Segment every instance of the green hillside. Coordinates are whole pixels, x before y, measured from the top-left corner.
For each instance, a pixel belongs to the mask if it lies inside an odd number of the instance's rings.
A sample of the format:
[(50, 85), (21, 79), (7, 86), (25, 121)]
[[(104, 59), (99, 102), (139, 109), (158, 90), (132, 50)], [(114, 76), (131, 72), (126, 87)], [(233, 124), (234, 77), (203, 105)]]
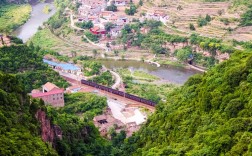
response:
[(6, 47), (0, 48), (0, 71), (7, 73), (17, 74), (17, 75), (20, 80), (25, 86), (25, 91), (29, 92), (33, 89), (39, 88), (40, 87), (44, 84), (49, 81), (55, 83), (57, 86), (62, 87), (67, 87), (68, 85), (66, 81), (59, 76), (59, 74), (54, 71), (45, 64), (44, 64), (42, 60), (42, 56), (39, 55), (37, 50), (33, 47), (29, 47), (25, 45), (14, 45), (16, 46)]
[(38, 109), (39, 108), (43, 107), (43, 103), (36, 101), (32, 100), (26, 95), (16, 77), (12, 75), (4, 74), (0, 72), (0, 141), (0, 155), (18, 155), (16, 156), (25, 155), (57, 155), (50, 145), (42, 141), (39, 132), (39, 123), (35, 118), (35, 114)]
[(157, 106), (157, 111), (153, 116), (149, 118), (147, 124), (141, 128), (141, 130), (132, 137), (126, 140), (126, 143), (123, 148), (125, 155), (141, 155), (146, 156), (161, 155), (165, 156), (170, 155), (180, 155), (207, 156), (226, 155), (230, 156), (237, 155), (246, 155), (248, 156), (252, 154), (252, 77), (252, 54), (248, 52), (235, 52), (231, 59), (213, 68), (213, 69), (201, 76), (197, 75), (189, 79), (186, 84), (169, 95), (166, 103), (162, 103)]

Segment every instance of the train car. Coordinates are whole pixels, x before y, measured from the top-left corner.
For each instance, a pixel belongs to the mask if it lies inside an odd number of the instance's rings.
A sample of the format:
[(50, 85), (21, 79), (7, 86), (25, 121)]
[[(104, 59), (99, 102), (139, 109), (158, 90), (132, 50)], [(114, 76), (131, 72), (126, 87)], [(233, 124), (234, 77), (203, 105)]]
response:
[(94, 87), (98, 89), (102, 90), (118, 95), (132, 100), (146, 104), (151, 106), (155, 106), (156, 104), (153, 102), (149, 100), (147, 100), (143, 98), (138, 97), (134, 95), (130, 94), (120, 91), (104, 86), (100, 85), (90, 81), (85, 80), (81, 80), (81, 83), (86, 85)]

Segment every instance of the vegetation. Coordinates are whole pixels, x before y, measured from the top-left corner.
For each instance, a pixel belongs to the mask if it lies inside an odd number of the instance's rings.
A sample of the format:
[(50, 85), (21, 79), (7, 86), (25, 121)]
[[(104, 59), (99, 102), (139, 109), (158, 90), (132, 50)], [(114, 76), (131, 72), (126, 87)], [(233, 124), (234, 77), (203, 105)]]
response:
[(38, 46), (45, 49), (50, 49), (58, 45), (59, 43), (60, 45), (60, 40), (57, 40), (51, 33), (49, 29), (44, 29), (40, 30), (29, 40), (33, 42), (34, 46)]
[(117, 10), (117, 6), (113, 4), (109, 6), (107, 6), (106, 11), (111, 11), (116, 12)]
[(158, 77), (147, 73), (143, 71), (134, 71), (132, 75), (135, 77), (137, 77), (137, 79), (150, 81), (159, 80), (159, 78)]
[(189, 25), (189, 29), (193, 31), (197, 29), (195, 27), (191, 22)]
[(250, 5), (248, 10), (242, 15), (240, 24), (243, 26), (251, 26), (252, 24), (252, 5)]
[(90, 32), (91, 31), (87, 31), (84, 33), (87, 38), (93, 42), (95, 42), (99, 40), (99, 39), (98, 35), (95, 35)]
[(17, 45), (19, 46), (4, 47), (0, 49), (0, 71), (2, 71), (6, 73), (10, 73), (17, 74), (17, 76), (25, 87), (24, 90), (28, 92), (30, 92), (32, 89), (41, 87), (44, 84), (49, 81), (56, 84), (57, 86), (62, 87), (67, 87), (68, 83), (64, 80), (54, 71), (46, 65), (43, 63), (42, 58), (40, 55), (36, 54), (36, 50), (31, 47), (28, 47), (24, 45)]
[(137, 7), (133, 4), (131, 4), (129, 9), (127, 8), (125, 9), (125, 13), (128, 15), (134, 15), (137, 11)]
[(76, 27), (77, 26), (83, 29), (89, 29), (93, 27), (94, 26), (92, 22), (92, 21), (85, 22), (84, 20), (84, 22), (76, 23)]
[(49, 14), (51, 10), (49, 6), (47, 5), (43, 8), (43, 12), (46, 14)]
[(93, 78), (92, 77), (92, 81), (93, 81), (99, 84), (107, 86), (112, 86), (114, 84), (114, 80), (112, 75), (109, 71), (105, 71), (107, 72), (104, 72), (100, 75)]
[[(127, 69), (121, 69), (118, 71), (122, 78), (123, 80), (126, 85), (125, 88), (126, 88), (126, 92), (129, 93), (134, 94), (147, 99), (150, 100), (151, 100), (157, 103), (162, 99), (165, 100), (169, 92), (171, 92), (176, 86), (171, 84), (159, 85), (154, 84), (150, 84), (149, 81), (153, 81), (154, 79), (153, 75), (149, 75), (148, 73), (148, 77), (140, 77), (144, 75), (142, 74), (146, 75), (146, 73), (140, 71), (141, 72), (136, 71), (135, 74), (137, 74), (139, 77), (132, 76), (131, 72)], [(155, 80), (157, 80), (157, 77), (155, 77)]]
[(39, 133), (39, 124), (35, 117), (35, 114), (38, 109), (44, 109), (44, 105), (42, 101), (32, 100), (26, 94), (19, 82), (17, 77), (12, 75), (6, 74), (0, 72), (0, 114), (1, 118), (0, 127), (0, 148), (0, 155), (57, 155), (53, 148), (47, 143), (43, 142)]
[(26, 4), (22, 5), (8, 4), (4, 5), (1, 5), (0, 8), (0, 32), (9, 33), (10, 33), (21, 25), (23, 24), (29, 19), (30, 15), (32, 9), (30, 5)]
[(106, 106), (107, 106), (106, 98), (104, 97), (98, 96), (94, 94), (88, 93), (75, 93), (71, 94), (65, 94), (65, 106), (61, 109), (58, 111), (62, 113), (72, 114), (81, 115), (87, 120), (91, 120), (95, 117), (94, 116), (101, 114)]
[(167, 102), (158, 104), (156, 113), (148, 119), (147, 124), (138, 132), (130, 138), (126, 140), (122, 155), (176, 155), (180, 154), (187, 155), (251, 155), (251, 135), (250, 125), (252, 125), (251, 116), (252, 111), (250, 106), (251, 102), (251, 78), (252, 56), (250, 52), (237, 52), (233, 54), (231, 59), (220, 64), (203, 75), (197, 75), (189, 79), (185, 85), (168, 95)]
[(200, 15), (197, 21), (199, 27), (201, 27), (207, 25), (209, 21), (210, 22), (211, 21), (211, 17), (207, 14), (205, 18), (204, 18), (201, 16)]
[(192, 51), (191, 47), (186, 47), (175, 51), (175, 56), (181, 61), (187, 61), (190, 57), (192, 55)]
[(89, 76), (101, 74), (100, 73), (101, 68), (102, 70), (102, 66), (100, 62), (93, 61), (89, 60), (85, 61), (84, 60), (83, 67), (84, 71), (84, 75)]

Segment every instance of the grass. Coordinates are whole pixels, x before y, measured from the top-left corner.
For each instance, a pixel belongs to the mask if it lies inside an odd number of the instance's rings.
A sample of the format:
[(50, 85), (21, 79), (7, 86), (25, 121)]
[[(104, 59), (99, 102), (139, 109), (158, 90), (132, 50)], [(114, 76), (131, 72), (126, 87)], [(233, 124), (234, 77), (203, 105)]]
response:
[(128, 84), (128, 88), (126, 88), (126, 92), (132, 94), (137, 95), (144, 98), (157, 102), (162, 99), (162, 100), (166, 100), (168, 96), (168, 94), (172, 92), (177, 86), (173, 84), (166, 84), (160, 85), (144, 83), (146, 84), (131, 83), (133, 84)]
[(147, 73), (143, 71), (134, 71), (133, 76), (138, 78), (139, 79), (149, 80), (154, 81), (155, 80), (159, 80), (159, 78), (158, 77)]
[(143, 71), (136, 71), (132, 72), (128, 69), (118, 69), (119, 74), (124, 77), (131, 77), (135, 80), (136, 80), (140, 82), (146, 83), (147, 82), (152, 82), (156, 80), (159, 80), (159, 77), (152, 75)]
[(32, 41), (34, 45), (37, 45), (43, 48), (47, 48), (50, 49), (59, 45), (60, 43), (61, 45), (61, 41), (52, 34), (49, 29), (42, 29), (44, 30), (39, 30), (31, 39), (30, 41)]
[(6, 33), (10, 33), (23, 24), (29, 19), (31, 11), (32, 11), (32, 7), (28, 4), (22, 5), (9, 4), (7, 5), (0, 6), (0, 33), (2, 32)]
[(177, 61), (163, 60), (155, 60), (162, 65), (169, 65), (177, 67), (185, 67), (185, 65)]

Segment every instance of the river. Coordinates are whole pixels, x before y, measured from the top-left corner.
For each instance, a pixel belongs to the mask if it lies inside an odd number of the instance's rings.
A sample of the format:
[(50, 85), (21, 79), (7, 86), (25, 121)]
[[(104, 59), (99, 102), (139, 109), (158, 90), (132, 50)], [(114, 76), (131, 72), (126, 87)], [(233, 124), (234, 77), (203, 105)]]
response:
[(197, 70), (188, 69), (181, 67), (169, 66), (165, 66), (157, 67), (156, 65), (140, 62), (142, 61), (128, 61), (130, 60), (124, 61), (105, 60), (101, 60), (98, 62), (100, 62), (106, 67), (114, 70), (120, 68), (127, 68), (132, 71), (141, 70), (139, 71), (144, 71), (148, 73), (156, 76), (160, 78), (162, 83), (168, 83), (183, 84), (187, 81), (190, 76), (200, 73), (201, 72), (195, 71)]
[[(23, 40), (23, 42), (27, 42), (37, 31), (40, 25), (41, 27), (45, 21), (46, 21), (52, 16), (56, 13), (56, 9), (53, 3), (54, 2), (42, 3), (33, 4), (32, 6), (32, 10), (30, 19), (23, 25), (17, 29), (13, 32), (13, 35), (18, 37), (19, 38)], [(51, 10), (48, 14), (44, 13), (43, 10), (46, 5), (48, 5)]]

